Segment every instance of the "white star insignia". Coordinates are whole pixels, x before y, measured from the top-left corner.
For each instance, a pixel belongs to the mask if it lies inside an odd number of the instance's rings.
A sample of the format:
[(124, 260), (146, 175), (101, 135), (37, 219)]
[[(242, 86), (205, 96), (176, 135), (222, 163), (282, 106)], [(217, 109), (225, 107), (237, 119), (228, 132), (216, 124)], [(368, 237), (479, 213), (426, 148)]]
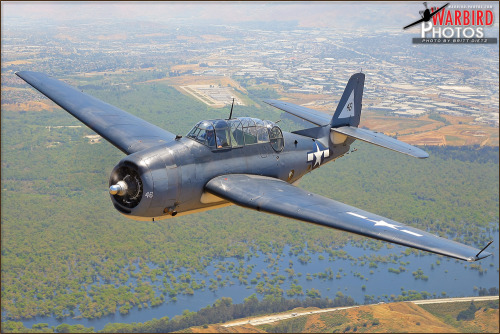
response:
[(375, 225), (373, 226), (383, 226), (391, 228), (396, 230), (402, 232), (413, 235), (418, 237), (422, 237), (423, 235), (418, 233), (407, 230), (399, 230), (398, 227), (403, 227), (398, 225), (389, 223), (384, 221), (385, 220), (380, 220), (378, 221), (370, 219), (369, 218), (359, 214), (352, 212), (346, 212), (347, 214), (373, 222)]
[(367, 219), (375, 223), (375, 226), (383, 226), (391, 228), (398, 230), (397, 227), (401, 227), (400, 226), (393, 224), (388, 223), (383, 220), (378, 221)]
[(311, 167), (315, 168), (320, 166), (324, 159), (329, 157), (329, 150), (327, 147), (325, 150), (321, 150), (317, 143), (315, 143), (316, 147), (316, 151), (308, 152), (307, 155), (307, 162), (313, 162), (313, 166)]
[(321, 152), (317, 144), (316, 145), (317, 151), (313, 153), (313, 154), (315, 158), (315, 162), (313, 167), (314, 167), (321, 164), (321, 159), (323, 155), (323, 154), (322, 150)]

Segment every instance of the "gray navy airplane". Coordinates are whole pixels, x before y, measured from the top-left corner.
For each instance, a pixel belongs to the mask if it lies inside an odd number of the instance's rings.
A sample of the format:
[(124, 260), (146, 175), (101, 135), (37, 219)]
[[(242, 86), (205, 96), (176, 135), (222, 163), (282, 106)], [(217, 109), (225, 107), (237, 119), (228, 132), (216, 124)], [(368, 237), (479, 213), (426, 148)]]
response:
[(425, 158), (429, 155), (420, 149), (382, 134), (359, 128), (365, 74), (357, 73), (350, 78), (333, 117), (314, 110), (282, 101), (268, 100), (264, 102), (313, 124), (312, 127), (288, 133), (283, 131), (275, 122), (246, 117), (206, 120), (198, 122), (186, 136), (176, 135), (82, 92), (63, 82), (41, 73), (22, 70), (17, 75), (127, 155), (114, 168), (109, 179), (109, 193), (114, 207), (125, 216), (137, 220), (153, 221), (222, 207), (234, 204), (251, 209), (312, 223), (467, 261), (477, 261), (492, 254), (484, 251), (491, 243), (480, 250), (309, 192), (292, 185), (310, 171), (342, 156), (350, 150), (350, 145), (357, 139), (418, 158)]

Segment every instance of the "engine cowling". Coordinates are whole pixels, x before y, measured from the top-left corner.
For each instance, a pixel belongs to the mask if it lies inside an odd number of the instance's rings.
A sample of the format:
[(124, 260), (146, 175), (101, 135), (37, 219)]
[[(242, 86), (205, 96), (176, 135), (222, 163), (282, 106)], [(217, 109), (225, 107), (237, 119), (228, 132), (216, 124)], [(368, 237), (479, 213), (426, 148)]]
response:
[(109, 183), (109, 191), (112, 203), (119, 212), (132, 219), (137, 220), (149, 221), (155, 219), (162, 219), (171, 217), (176, 214), (175, 207), (176, 200), (177, 174), (172, 172), (168, 175), (168, 169), (165, 160), (161, 155), (156, 154), (152, 154), (145, 156), (144, 154), (136, 155), (132, 154), (121, 160), (114, 168), (110, 176)]

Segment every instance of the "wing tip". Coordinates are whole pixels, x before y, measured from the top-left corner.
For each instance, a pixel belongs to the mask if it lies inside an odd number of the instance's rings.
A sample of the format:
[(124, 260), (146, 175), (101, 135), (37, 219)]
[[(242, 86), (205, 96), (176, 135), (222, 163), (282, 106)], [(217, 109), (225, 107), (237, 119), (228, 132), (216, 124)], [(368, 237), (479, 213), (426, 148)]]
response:
[(261, 100), (265, 103), (269, 104), (269, 105), (273, 106), (273, 103), (280, 102), (280, 101), (272, 99), (263, 99), (265, 100)]
[(466, 260), (469, 262), (475, 262), (483, 259), (492, 255), (492, 253), (486, 252), (482, 253), (484, 254), (479, 255), (479, 254), (475, 256), (471, 257), (470, 257)]
[[(473, 261), (475, 261), (483, 259), (488, 256), (492, 255), (492, 254), (488, 252), (484, 252), (484, 250), (490, 246), (493, 242), (493, 240), (492, 240), (488, 242), (486, 246), (481, 249), (475, 256), (472, 260)], [(480, 254), (483, 253), (482, 255)]]
[(37, 72), (35, 72), (23, 70), (21, 71), (17, 71), (13, 73), (22, 79), (26, 81), (25, 78), (26, 76), (32, 74)]
[(429, 154), (427, 152), (423, 151), (421, 152), (423, 153), (419, 152), (417, 153), (419, 154), (414, 156), (418, 158), (421, 159), (425, 159), (429, 157)]

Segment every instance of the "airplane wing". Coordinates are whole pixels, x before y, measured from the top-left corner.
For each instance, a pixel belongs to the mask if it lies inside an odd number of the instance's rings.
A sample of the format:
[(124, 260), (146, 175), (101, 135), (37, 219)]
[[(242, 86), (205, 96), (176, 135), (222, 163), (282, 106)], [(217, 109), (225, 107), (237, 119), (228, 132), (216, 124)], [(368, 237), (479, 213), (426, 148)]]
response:
[(314, 124), (318, 126), (322, 126), (330, 124), (331, 120), (331, 116), (329, 116), (321, 112), (301, 106), (287, 102), (269, 99), (264, 100), (264, 102), (272, 106), (282, 110), (302, 119)]
[(424, 18), (421, 19), (416, 21), (404, 27), (403, 29), (406, 29), (411, 27), (419, 23), (424, 21)]
[(444, 5), (440, 8), (432, 13), (431, 13), (430, 17), (434, 16), (436, 14), (443, 9), (449, 5), (449, 3), (448, 3)]
[(229, 174), (216, 177), (207, 183), (205, 187), (206, 191), (238, 205), (248, 208), (333, 228), (377, 239), (468, 261), (477, 261), (492, 254), (483, 251), (486, 247), (481, 250), (450, 240), (442, 238), (432, 234), (333, 200), (322, 196), (316, 195), (275, 178), (254, 175), (240, 174)]
[(23, 71), (15, 73), (21, 78), (40, 92), (101, 136), (126, 154), (131, 154), (173, 140), (175, 135), (126, 112), (120, 109), (82, 92), (61, 81), (42, 73), (27, 71)]
[[(425, 21), (425, 19), (423, 18), (421, 19), (416, 21), (404, 27), (403, 29), (406, 29), (415, 25), (421, 22)], [(447, 3), (437, 10), (430, 15), (429, 19), (443, 9), (449, 5), (449, 3)]]

